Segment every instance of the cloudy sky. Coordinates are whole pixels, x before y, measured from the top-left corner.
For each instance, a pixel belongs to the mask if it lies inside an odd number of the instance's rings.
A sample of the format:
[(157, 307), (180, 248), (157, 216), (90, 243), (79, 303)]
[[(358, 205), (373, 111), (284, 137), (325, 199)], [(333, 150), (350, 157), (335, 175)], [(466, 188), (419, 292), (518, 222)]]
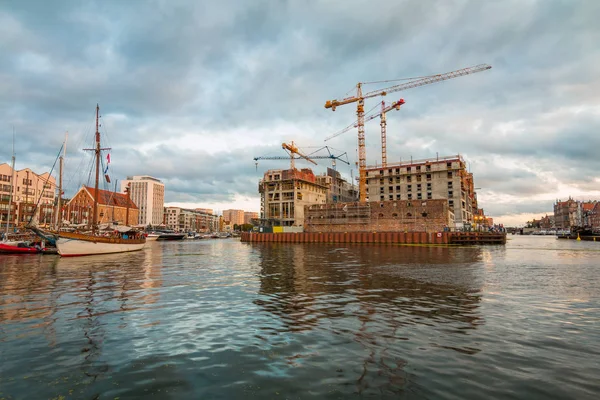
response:
[[(89, 178), (90, 159), (80, 149), (92, 145), (95, 103), (100, 103), (103, 140), (112, 148), (110, 169), (113, 180), (146, 173), (165, 181), (167, 203), (218, 209), (237, 208), (259, 211), (258, 181), (267, 168), (286, 168), (287, 161), (252, 161), (257, 156), (285, 156), (280, 143), (293, 141), (308, 153), (328, 144), (339, 153), (348, 152), (352, 168), (356, 159), (356, 133), (355, 129), (324, 143), (324, 139), (355, 120), (355, 105), (342, 106), (334, 112), (323, 107), (326, 100), (350, 95), (357, 82), (380, 81), (441, 73), (482, 63), (493, 65), (492, 70), (389, 95), (388, 102), (402, 97), (407, 101), (402, 110), (388, 114), (388, 162), (461, 153), (469, 162), (479, 191), (480, 205), (499, 222), (520, 225), (535, 215), (549, 213), (556, 198), (600, 199), (600, 45), (600, 1), (457, 0), (433, 1), (284, 0), (154, 1), (43, 1), (7, 0), (0, 3), (0, 162), (10, 162), (13, 126), (16, 140), (17, 168), (29, 167), (40, 173), (51, 169), (66, 131), (69, 135), (65, 176), (69, 195)], [(367, 164), (380, 163), (380, 130), (377, 118), (366, 126)], [(350, 167), (338, 162), (338, 169), (350, 178)], [(323, 172), (330, 163), (322, 159), (315, 172)], [(366, 101), (366, 110), (378, 105), (378, 98)]]

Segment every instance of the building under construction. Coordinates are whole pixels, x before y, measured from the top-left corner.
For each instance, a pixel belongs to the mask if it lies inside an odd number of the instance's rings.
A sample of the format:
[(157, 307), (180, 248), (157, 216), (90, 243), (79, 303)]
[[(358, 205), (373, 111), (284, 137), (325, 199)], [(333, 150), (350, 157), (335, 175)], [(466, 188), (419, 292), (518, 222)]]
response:
[(454, 222), (450, 224), (452, 228), (460, 229), (473, 223), (474, 215), (478, 215), (478, 207), (473, 178), (473, 174), (468, 172), (465, 160), (459, 155), (394, 163), (389, 163), (385, 166), (370, 166), (366, 168), (367, 202), (401, 201), (447, 200), (449, 210), (453, 213)]
[(259, 184), (259, 192), (261, 196), (261, 204), (260, 219), (261, 224), (269, 226), (291, 226), (302, 227), (304, 223), (305, 206), (332, 203), (357, 201), (357, 188), (342, 178), (338, 172), (330, 168), (327, 169), (327, 173), (322, 175), (315, 175), (310, 168), (294, 169), (267, 170)]

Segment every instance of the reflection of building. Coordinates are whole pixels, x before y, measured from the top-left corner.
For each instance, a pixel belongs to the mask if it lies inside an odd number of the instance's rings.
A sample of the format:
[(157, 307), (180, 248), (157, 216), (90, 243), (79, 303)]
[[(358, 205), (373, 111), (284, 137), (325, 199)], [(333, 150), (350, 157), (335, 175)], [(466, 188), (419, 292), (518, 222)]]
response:
[(176, 207), (164, 207), (164, 223), (168, 229), (180, 232), (215, 232), (219, 230), (219, 218), (218, 216), (201, 211)]
[(304, 205), (321, 204), (326, 203), (327, 195), (327, 186), (317, 182), (316, 178), (311, 169), (305, 168), (301, 170), (294, 169), (282, 170), (268, 170), (264, 175), (263, 179), (259, 183), (259, 191), (261, 195), (261, 219), (273, 222), (271, 224), (285, 226), (302, 226), (304, 222)]
[[(98, 204), (97, 221), (100, 223), (106, 223), (115, 222), (119, 224), (134, 225), (138, 220), (138, 207), (125, 194), (117, 193), (98, 189)], [(83, 185), (80, 189), (66, 205), (66, 211), (65, 219), (74, 224), (90, 224), (92, 220), (93, 206), (96, 195), (95, 189)]]
[(36, 205), (39, 198), (40, 210), (38, 217), (40, 224), (48, 224), (52, 222), (53, 205), (55, 196), (55, 179), (47, 172), (39, 175), (28, 168), (13, 171), (9, 164), (4, 163), (0, 165), (0, 223), (5, 226), (8, 219), (9, 202), (11, 190), (12, 192), (11, 224), (26, 224), (34, 215)]
[(130, 196), (133, 201), (139, 208), (139, 216), (135, 223), (145, 225), (160, 225), (163, 221), (164, 196), (165, 186), (160, 180), (149, 176), (131, 176), (121, 182), (121, 192), (125, 193), (125, 188), (130, 187)]
[(230, 222), (232, 226), (233, 225), (240, 225), (244, 224), (244, 211), (242, 210), (230, 209), (228, 210), (224, 210), (223, 212), (223, 216), (224, 220)]
[[(256, 303), (279, 318), (288, 331), (310, 330), (322, 319), (354, 318), (355, 314), (348, 314), (345, 307), (351, 305), (354, 309), (363, 305), (371, 307), (382, 328), (394, 329), (392, 321), (402, 324), (429, 324), (428, 319), (435, 319), (437, 325), (445, 321), (462, 325), (466, 328), (473, 329), (484, 322), (477, 311), (480, 300), (481, 281), (469, 267), (454, 272), (452, 284), (430, 283), (447, 275), (447, 265), (476, 263), (480, 260), (482, 248), (467, 249), (463, 252), (455, 252), (452, 248), (435, 247), (358, 246), (345, 248), (338, 252), (329, 252), (318, 246), (264, 246), (260, 249), (260, 298)], [(433, 274), (431, 281), (422, 279), (423, 270), (419, 269), (420, 278), (411, 278), (412, 266), (428, 265), (427, 273)], [(407, 265), (400, 269), (398, 259)], [(401, 304), (402, 312), (398, 312), (398, 300)], [(345, 266), (332, 269), (332, 265)], [(315, 302), (323, 305), (314, 308)]]
[(462, 157), (458, 155), (456, 156), (409, 161), (397, 163), (390, 163), (385, 167), (377, 166), (367, 167), (367, 200), (371, 202), (398, 200), (428, 200), (445, 199), (454, 214), (456, 228), (460, 228), (473, 222), (473, 216), (478, 207), (473, 180), (473, 174), (468, 172), (466, 163)]

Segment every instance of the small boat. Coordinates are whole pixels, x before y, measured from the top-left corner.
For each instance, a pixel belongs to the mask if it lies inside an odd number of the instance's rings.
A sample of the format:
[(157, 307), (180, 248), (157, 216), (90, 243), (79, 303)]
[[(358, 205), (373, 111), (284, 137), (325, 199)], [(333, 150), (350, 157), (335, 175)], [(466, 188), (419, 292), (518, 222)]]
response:
[(39, 253), (43, 250), (41, 247), (33, 245), (28, 242), (0, 242), (0, 253), (7, 254), (34, 254)]
[(146, 241), (153, 241), (157, 240), (160, 236), (159, 234), (152, 232), (145, 235), (146, 237)]
[(165, 232), (161, 232), (159, 235), (158, 240), (182, 240), (186, 238), (187, 237), (187, 233), (177, 233)]

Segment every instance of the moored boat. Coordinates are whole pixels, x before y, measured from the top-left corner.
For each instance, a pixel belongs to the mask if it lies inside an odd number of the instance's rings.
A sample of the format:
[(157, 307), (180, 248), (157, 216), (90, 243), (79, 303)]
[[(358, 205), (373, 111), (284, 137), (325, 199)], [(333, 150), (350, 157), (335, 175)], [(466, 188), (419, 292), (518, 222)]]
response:
[[(106, 254), (128, 252), (141, 250), (144, 246), (146, 242), (145, 236), (137, 231), (133, 228), (126, 226), (116, 225), (108, 227), (109, 231), (102, 233), (97, 225), (98, 217), (99, 179), (101, 151), (99, 125), (99, 107), (97, 104), (96, 111), (96, 119), (95, 148), (93, 149), (95, 157), (95, 183), (93, 199), (93, 204), (91, 232), (87, 233), (73, 232), (60, 232), (56, 244), (59, 254), (64, 257)], [(127, 195), (127, 214), (128, 216), (130, 204), (129, 195)]]

